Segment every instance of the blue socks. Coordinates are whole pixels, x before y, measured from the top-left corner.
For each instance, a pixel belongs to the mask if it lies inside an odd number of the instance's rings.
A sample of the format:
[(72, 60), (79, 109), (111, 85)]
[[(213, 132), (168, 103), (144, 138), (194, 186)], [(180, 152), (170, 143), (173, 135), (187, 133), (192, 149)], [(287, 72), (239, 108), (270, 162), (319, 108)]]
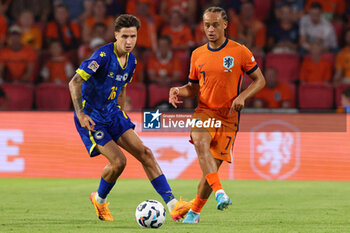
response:
[(103, 198), (104, 199), (106, 198), (110, 191), (112, 189), (116, 182), (110, 183), (109, 183), (102, 178), (104, 177), (101, 177), (100, 184), (97, 192), (98, 192), (99, 197)]
[(174, 199), (174, 194), (173, 196), (172, 191), (164, 175), (165, 174), (163, 174), (158, 177), (152, 180), (151, 181), (152, 184), (155, 190), (160, 194), (163, 199), (165, 203), (167, 203), (173, 199)]
[[(160, 194), (166, 204), (167, 203), (175, 198), (174, 197), (174, 196), (164, 174), (163, 174), (158, 177), (152, 180), (151, 182), (155, 190)], [(115, 184), (115, 181), (114, 183), (110, 183), (106, 181), (101, 177), (100, 183), (97, 193), (98, 191), (98, 196), (104, 199), (105, 199)]]

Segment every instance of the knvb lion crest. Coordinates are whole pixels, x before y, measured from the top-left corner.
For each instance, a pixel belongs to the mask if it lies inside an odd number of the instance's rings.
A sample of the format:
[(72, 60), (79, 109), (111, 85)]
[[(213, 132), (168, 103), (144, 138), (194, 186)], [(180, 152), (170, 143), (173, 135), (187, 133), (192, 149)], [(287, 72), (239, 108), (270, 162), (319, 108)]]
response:
[(229, 69), (233, 67), (234, 65), (234, 58), (230, 56), (227, 56), (223, 58), (223, 66), (227, 69)]
[(252, 129), (251, 136), (251, 145), (250, 154), (251, 166), (254, 172), (265, 179), (271, 180), (274, 179), (280, 180), (285, 179), (290, 176), (298, 170), (300, 163), (300, 135), (297, 129), (292, 125), (286, 122), (278, 120), (273, 120), (271, 121), (265, 122)]

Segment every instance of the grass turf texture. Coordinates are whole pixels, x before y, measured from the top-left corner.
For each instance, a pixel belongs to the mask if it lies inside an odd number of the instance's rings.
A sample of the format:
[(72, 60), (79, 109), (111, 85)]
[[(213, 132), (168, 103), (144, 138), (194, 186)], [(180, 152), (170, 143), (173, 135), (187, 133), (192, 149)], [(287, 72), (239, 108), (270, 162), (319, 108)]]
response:
[[(199, 224), (188, 225), (173, 221), (167, 212), (166, 222), (160, 229), (143, 229), (138, 226), (135, 220), (135, 209), (139, 203), (147, 199), (154, 199), (162, 201), (160, 197), (153, 189), (148, 180), (120, 179), (109, 196), (110, 208), (115, 219), (115, 222), (103, 222), (97, 219), (94, 209), (89, 200), (89, 194), (97, 189), (99, 179), (0, 179), (0, 232), (98, 232), (143, 232), (148, 231), (183, 233), (190, 232), (210, 233), (235, 232), (345, 232), (350, 232), (350, 182), (316, 182), (294, 181), (222, 181), (223, 186), (233, 201), (233, 205), (227, 210), (223, 211), (216, 210), (216, 204), (213, 194), (203, 209)], [(181, 195), (189, 200), (195, 196), (198, 180), (173, 180), (169, 182), (177, 198)]]

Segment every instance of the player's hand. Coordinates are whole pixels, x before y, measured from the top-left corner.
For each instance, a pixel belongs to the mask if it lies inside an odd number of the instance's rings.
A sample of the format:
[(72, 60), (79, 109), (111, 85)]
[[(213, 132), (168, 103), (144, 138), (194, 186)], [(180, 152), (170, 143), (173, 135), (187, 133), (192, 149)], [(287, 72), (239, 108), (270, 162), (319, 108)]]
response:
[(176, 109), (177, 108), (177, 104), (183, 103), (183, 101), (181, 101), (178, 99), (179, 89), (179, 88), (174, 87), (176, 88), (171, 88), (169, 94), (169, 103), (173, 105)]
[(77, 113), (77, 116), (79, 120), (81, 127), (82, 127), (90, 131), (94, 132), (97, 130), (94, 130), (94, 126), (96, 125), (94, 121), (87, 115), (83, 113)]
[(230, 109), (229, 115), (230, 114), (234, 113), (232, 112), (235, 111), (239, 112), (244, 108), (245, 100), (245, 99), (239, 96), (237, 96), (234, 100)]

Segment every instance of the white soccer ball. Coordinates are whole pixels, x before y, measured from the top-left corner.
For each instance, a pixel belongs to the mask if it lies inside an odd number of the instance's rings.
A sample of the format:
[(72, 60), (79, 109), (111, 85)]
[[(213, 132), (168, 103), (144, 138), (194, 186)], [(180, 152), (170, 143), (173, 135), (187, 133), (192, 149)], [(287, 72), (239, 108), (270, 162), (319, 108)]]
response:
[(142, 227), (145, 228), (159, 228), (165, 221), (166, 217), (166, 213), (165, 209), (161, 203), (155, 200), (146, 200), (138, 205), (136, 209), (136, 213), (135, 214), (137, 223)]

